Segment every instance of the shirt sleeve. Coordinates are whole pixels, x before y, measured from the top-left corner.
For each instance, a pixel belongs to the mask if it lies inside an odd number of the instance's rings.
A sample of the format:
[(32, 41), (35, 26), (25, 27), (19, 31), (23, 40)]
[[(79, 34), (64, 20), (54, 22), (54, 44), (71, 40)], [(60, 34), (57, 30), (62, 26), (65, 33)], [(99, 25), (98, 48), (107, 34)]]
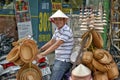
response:
[(67, 42), (73, 35), (72, 33), (68, 31), (64, 31), (64, 33), (61, 33), (61, 37), (60, 35), (59, 39), (65, 41), (63, 42)]

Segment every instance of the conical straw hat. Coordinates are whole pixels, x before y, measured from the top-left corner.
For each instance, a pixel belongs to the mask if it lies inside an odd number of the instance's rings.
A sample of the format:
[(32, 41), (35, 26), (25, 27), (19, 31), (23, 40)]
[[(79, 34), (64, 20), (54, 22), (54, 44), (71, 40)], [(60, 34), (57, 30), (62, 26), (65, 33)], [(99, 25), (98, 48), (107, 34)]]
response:
[(117, 79), (119, 75), (119, 70), (117, 65), (114, 61), (110, 63), (109, 68), (107, 72), (108, 76), (109, 79), (112, 80)]
[(69, 17), (64, 14), (61, 10), (57, 10), (52, 16), (51, 15), (49, 19), (58, 18), (64, 18), (68, 19)]
[(13, 48), (8, 54), (6, 58), (6, 60), (11, 61), (9, 62), (13, 62), (19, 58), (20, 50), (20, 46), (17, 46), (13, 47)]
[(20, 58), (20, 56), (18, 59), (14, 61), (14, 64), (17, 65), (21, 66), (25, 64)]
[(37, 45), (34, 40), (28, 39), (27, 39), (22, 42), (20, 50), (21, 50), (20, 55), (21, 60), (26, 63), (32, 62), (34, 59), (36, 54), (38, 53), (38, 49)]
[(102, 50), (104, 55), (103, 58), (102, 58), (98, 61), (103, 64), (111, 64), (109, 63), (113, 60), (111, 54), (107, 51), (103, 49)]
[(103, 58), (104, 57), (104, 53), (103, 49), (96, 49), (93, 53), (94, 58), (97, 60), (99, 60)]
[(20, 57), (23, 62), (28, 63), (33, 61), (35, 56), (34, 51), (34, 47), (29, 43), (25, 44), (27, 43), (23, 43), (20, 48)]
[(92, 62), (93, 57), (93, 53), (89, 51), (85, 51), (82, 56), (82, 63), (89, 64)]
[(28, 39), (24, 41), (24, 44), (29, 44), (33, 47), (34, 53), (32, 54), (36, 55), (38, 52), (38, 47), (35, 41), (30, 39)]
[(99, 71), (95, 71), (93, 75), (94, 79), (95, 80), (109, 80), (106, 72), (104, 72), (104, 73)]
[(105, 65), (100, 63), (96, 60), (93, 58), (92, 64), (96, 70), (98, 70), (102, 72), (106, 72), (107, 70), (106, 66)]
[(80, 77), (84, 77), (90, 75), (91, 75), (91, 70), (89, 68), (82, 64), (78, 65), (75, 69), (72, 70), (72, 75)]
[(95, 30), (94, 28), (91, 32), (92, 34), (93, 40), (93, 44), (94, 44), (96, 48), (103, 48), (103, 40), (101, 34), (96, 31)]
[(42, 80), (42, 74), (40, 70), (36, 65), (33, 64), (29, 65), (31, 64), (26, 64), (21, 68), (20, 69), (17, 73), (17, 77), (16, 75), (17, 79), (18, 80)]

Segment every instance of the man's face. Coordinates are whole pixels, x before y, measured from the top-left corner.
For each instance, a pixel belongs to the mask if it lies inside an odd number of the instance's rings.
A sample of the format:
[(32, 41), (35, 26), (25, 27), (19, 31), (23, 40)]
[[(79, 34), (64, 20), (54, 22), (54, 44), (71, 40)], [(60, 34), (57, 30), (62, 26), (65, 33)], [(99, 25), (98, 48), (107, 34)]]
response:
[(58, 28), (58, 29), (62, 28), (65, 24), (66, 22), (65, 18), (54, 18), (54, 22)]

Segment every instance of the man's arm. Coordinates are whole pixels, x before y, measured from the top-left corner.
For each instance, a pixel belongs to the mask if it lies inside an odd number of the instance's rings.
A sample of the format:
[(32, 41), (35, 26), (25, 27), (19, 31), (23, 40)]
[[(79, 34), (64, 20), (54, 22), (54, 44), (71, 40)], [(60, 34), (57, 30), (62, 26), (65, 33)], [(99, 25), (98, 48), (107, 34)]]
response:
[(52, 39), (48, 42), (38, 50), (43, 51), (44, 51), (49, 48), (49, 47), (55, 43), (55, 41), (56, 40)]
[(50, 53), (54, 51), (56, 50), (54, 49), (57, 49), (60, 45), (64, 43), (64, 41), (62, 40), (57, 40), (54, 44), (50, 46), (47, 50), (41, 53), (39, 53), (43, 56), (45, 56)]

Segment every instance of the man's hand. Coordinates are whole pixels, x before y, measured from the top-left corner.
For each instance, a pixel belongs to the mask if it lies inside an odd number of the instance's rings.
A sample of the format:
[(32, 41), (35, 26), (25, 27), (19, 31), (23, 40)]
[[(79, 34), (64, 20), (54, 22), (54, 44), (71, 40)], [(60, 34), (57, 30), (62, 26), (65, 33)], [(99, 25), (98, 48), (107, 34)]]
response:
[(37, 62), (42, 58), (44, 57), (43, 52), (40, 53), (36, 55), (36, 60)]

